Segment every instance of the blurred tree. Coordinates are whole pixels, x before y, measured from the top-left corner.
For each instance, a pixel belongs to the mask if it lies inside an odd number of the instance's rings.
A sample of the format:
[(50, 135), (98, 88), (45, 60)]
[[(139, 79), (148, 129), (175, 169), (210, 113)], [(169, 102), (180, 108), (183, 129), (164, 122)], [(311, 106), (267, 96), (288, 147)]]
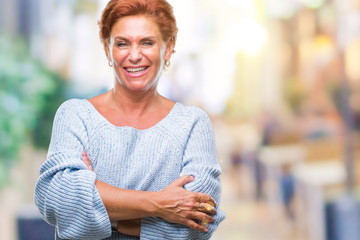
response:
[(0, 38), (0, 144), (0, 188), (9, 182), (9, 170), (18, 157), (19, 150), (24, 143), (31, 141), (38, 147), (47, 147), (49, 141), (53, 116), (57, 108), (64, 99), (65, 82), (56, 74), (49, 71), (39, 62), (31, 58), (26, 42), (18, 39), (17, 40)]

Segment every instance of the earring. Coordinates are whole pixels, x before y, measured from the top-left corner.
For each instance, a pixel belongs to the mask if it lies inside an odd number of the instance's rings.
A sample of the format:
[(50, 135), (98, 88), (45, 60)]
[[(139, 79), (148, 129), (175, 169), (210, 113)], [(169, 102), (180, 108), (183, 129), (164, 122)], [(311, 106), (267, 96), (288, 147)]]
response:
[(112, 61), (110, 59), (108, 63), (109, 67), (113, 67)]
[(166, 60), (168, 61), (165, 61), (165, 66), (168, 67), (170, 66), (170, 60)]

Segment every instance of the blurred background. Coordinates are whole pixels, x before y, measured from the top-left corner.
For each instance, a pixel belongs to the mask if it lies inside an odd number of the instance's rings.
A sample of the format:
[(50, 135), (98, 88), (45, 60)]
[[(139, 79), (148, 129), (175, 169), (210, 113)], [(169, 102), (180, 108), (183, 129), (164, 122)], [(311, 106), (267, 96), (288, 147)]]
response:
[[(223, 169), (222, 181), (223, 187), (221, 206), (228, 216), (213, 236), (212, 240), (360, 240), (360, 210), (359, 206), (360, 160), (360, 0), (168, 0), (173, 5), (179, 28), (178, 40), (170, 69), (163, 73), (158, 92), (175, 101), (199, 106), (208, 112), (213, 122), (217, 146), (218, 157)], [(109, 67), (99, 39), (97, 22), (107, 0), (0, 0), (0, 239), (53, 239), (53, 229), (42, 221), (33, 203), (33, 192), (40, 164), (45, 160), (55, 110), (68, 98), (89, 98), (112, 88), (113, 74)]]

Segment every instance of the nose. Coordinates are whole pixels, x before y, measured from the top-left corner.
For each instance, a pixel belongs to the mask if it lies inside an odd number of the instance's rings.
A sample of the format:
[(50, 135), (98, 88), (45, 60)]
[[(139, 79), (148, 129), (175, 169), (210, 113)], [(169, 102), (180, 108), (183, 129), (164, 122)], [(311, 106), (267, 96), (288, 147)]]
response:
[(140, 61), (142, 57), (141, 49), (137, 46), (135, 46), (131, 48), (129, 54), (129, 60), (134, 63), (136, 63)]

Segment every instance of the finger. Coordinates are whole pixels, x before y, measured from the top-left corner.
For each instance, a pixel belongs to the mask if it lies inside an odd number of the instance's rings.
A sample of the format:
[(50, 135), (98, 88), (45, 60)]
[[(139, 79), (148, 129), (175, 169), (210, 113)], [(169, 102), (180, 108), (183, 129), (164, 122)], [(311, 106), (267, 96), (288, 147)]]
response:
[(184, 175), (180, 177), (172, 182), (169, 186), (172, 186), (181, 187), (190, 182), (194, 181), (195, 178), (192, 176), (186, 175)]
[(202, 212), (191, 212), (186, 216), (191, 219), (196, 220), (201, 223), (203, 222), (210, 223), (214, 222), (215, 220), (214, 218), (207, 214)]
[(89, 170), (93, 171), (92, 164), (91, 166), (91, 162), (87, 162), (86, 164)]
[(86, 157), (89, 161), (90, 163), (90, 158), (87, 152), (86, 151), (85, 149), (84, 152)]
[(217, 203), (216, 202), (212, 197), (207, 194), (202, 193), (198, 193), (198, 201), (200, 202), (207, 203), (211, 205), (216, 207)]
[(84, 151), (82, 154), (82, 161), (85, 163), (89, 170), (93, 171), (93, 169), (91, 165), (91, 162), (89, 156), (85, 150)]
[(87, 151), (85, 149), (82, 154), (85, 155), (87, 155)]
[(86, 151), (85, 149), (82, 155), (83, 157), (89, 161), (90, 161), (90, 158), (87, 152)]
[(198, 211), (214, 215), (215, 214), (217, 213), (216, 209), (212, 204), (204, 203), (197, 203), (197, 207), (196, 208)]
[(83, 152), (82, 157), (82, 161), (87, 164), (91, 161), (90, 160)]
[(84, 150), (81, 156), (82, 156), (82, 160), (85, 162), (88, 157), (86, 150)]
[(93, 169), (91, 165), (91, 164), (92, 163), (86, 162), (85, 163), (87, 167), (90, 171), (93, 171)]
[(205, 220), (204, 220), (200, 222), (201, 226), (207, 227), (209, 225), (209, 221)]
[(208, 231), (207, 227), (203, 226), (202, 225), (197, 223), (193, 220), (187, 220), (184, 222), (184, 226), (185, 225), (192, 229), (202, 232), (208, 232)]
[(88, 161), (87, 160), (85, 156), (83, 154), (81, 159), (86, 165)]

